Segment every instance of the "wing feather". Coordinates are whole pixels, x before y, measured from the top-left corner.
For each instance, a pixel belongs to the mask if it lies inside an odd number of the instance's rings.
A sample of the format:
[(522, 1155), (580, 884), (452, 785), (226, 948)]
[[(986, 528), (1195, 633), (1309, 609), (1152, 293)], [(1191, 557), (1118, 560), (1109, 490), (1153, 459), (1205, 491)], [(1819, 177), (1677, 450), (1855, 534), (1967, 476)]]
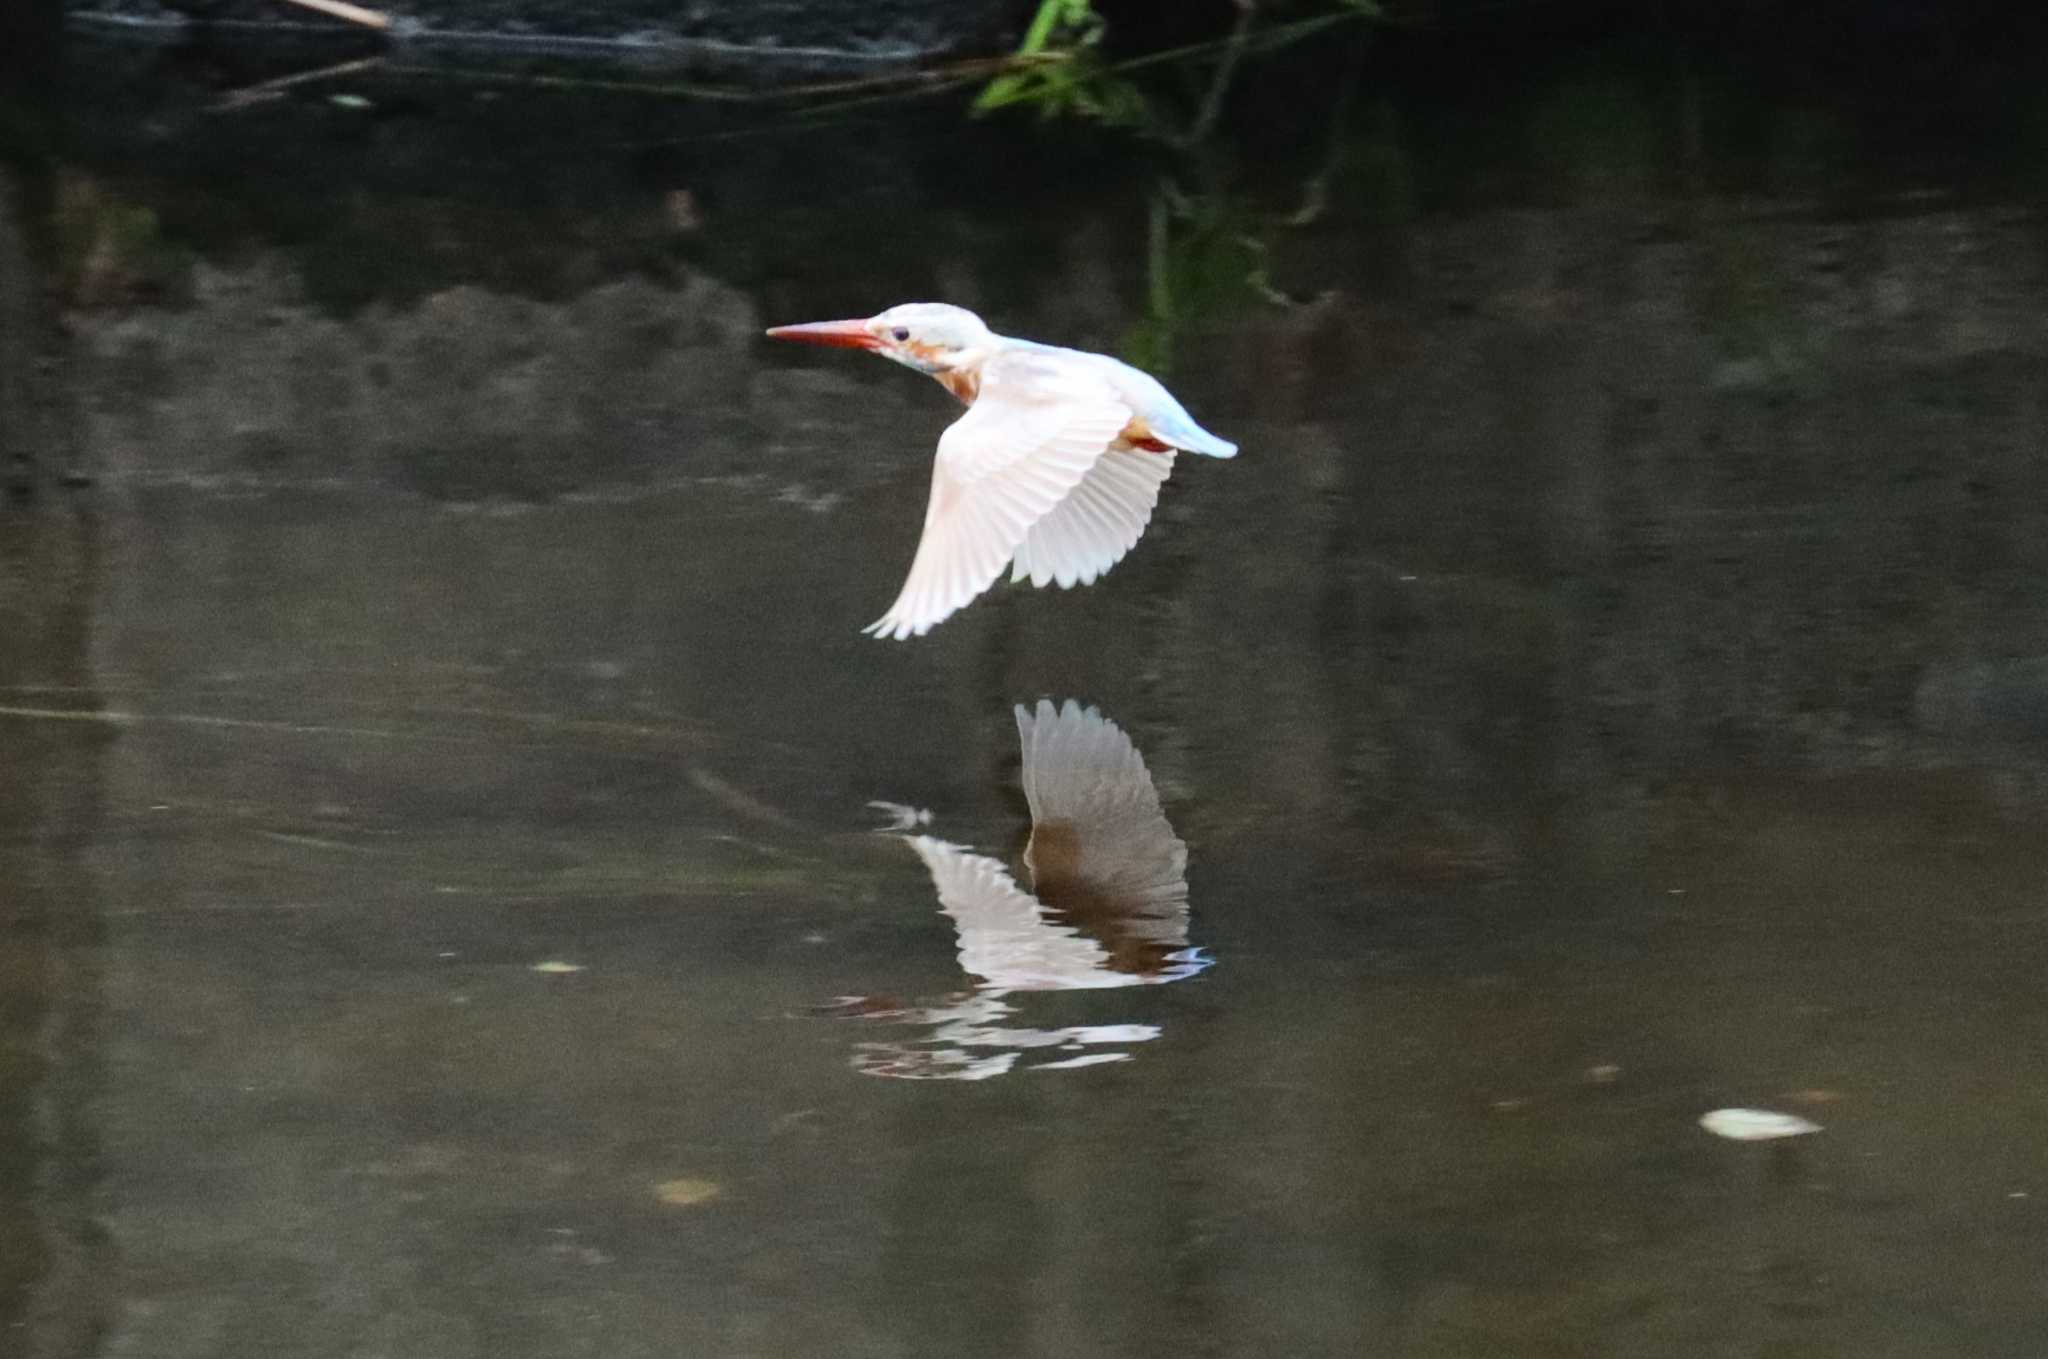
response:
[(1029, 579), (1035, 587), (1055, 583), (1064, 588), (1092, 583), (1119, 561), (1142, 536), (1157, 502), (1160, 488), (1172, 470), (1174, 453), (1113, 450), (1102, 454), (1083, 479), (1054, 509), (1033, 524), (1016, 551), (1010, 579)]
[(941, 435), (923, 532), (905, 584), (889, 610), (865, 631), (896, 640), (923, 634), (992, 585), (1033, 528), (1083, 484), (1132, 415), (1129, 407), (1098, 374), (1039, 355), (1013, 352), (989, 361), (975, 404)]

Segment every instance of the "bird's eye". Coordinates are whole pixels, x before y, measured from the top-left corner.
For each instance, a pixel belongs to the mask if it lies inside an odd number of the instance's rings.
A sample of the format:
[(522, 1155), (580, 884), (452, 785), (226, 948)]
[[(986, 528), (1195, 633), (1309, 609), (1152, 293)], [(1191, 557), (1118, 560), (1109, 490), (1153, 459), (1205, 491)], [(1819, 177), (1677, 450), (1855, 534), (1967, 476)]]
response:
[(910, 332), (908, 328), (898, 327), (891, 330), (891, 336), (895, 341), (900, 343), (909, 341), (910, 336)]

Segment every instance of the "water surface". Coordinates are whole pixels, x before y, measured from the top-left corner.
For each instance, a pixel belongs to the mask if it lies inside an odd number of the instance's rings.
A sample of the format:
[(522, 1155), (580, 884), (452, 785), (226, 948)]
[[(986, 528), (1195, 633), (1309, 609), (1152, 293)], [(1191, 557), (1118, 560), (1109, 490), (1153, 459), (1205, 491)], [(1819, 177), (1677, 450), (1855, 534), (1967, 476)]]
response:
[[(7, 435), (35, 490), (0, 513), (0, 1204), (0, 1350), (34, 1356), (2038, 1354), (2048, 1333), (2044, 811), (2048, 715), (2041, 218), (1978, 167), (1851, 149), (1851, 129), (1578, 74), (1487, 103), (1355, 99), (1295, 158), (1239, 166), (921, 107), (828, 126), (704, 125), (582, 95), (535, 107), (369, 84), (374, 116), (313, 97), (221, 119), (188, 84), (134, 86), (153, 144), (89, 115), (4, 179)], [(1145, 356), (1242, 458), (1180, 466), (1134, 555), (1089, 591), (999, 589), (918, 642), (868, 641), (912, 550), (945, 394), (886, 364), (773, 349), (759, 328), (938, 295), (1022, 335)], [(1028, 798), (1031, 726), (1070, 701), (1125, 740), (1143, 778), (1065, 818), (1154, 867), (1065, 915)], [(1714, 1139), (1695, 1120), (1730, 1104), (1797, 1112), (1825, 1129), (1782, 1154)], [(1010, 891), (1007, 935), (946, 896), (947, 863)]]

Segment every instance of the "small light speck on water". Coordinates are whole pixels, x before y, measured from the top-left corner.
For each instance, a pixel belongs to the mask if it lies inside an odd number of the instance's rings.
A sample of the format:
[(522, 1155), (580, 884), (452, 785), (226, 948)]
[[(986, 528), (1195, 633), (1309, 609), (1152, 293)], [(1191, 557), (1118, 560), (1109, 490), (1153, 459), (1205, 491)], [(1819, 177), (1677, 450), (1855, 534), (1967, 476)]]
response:
[(714, 1181), (693, 1177), (680, 1177), (664, 1181), (654, 1186), (654, 1195), (660, 1203), (673, 1207), (696, 1207), (720, 1196), (723, 1188)]
[(559, 960), (547, 960), (531, 965), (530, 970), (536, 973), (554, 975), (578, 973), (586, 969), (583, 965)]

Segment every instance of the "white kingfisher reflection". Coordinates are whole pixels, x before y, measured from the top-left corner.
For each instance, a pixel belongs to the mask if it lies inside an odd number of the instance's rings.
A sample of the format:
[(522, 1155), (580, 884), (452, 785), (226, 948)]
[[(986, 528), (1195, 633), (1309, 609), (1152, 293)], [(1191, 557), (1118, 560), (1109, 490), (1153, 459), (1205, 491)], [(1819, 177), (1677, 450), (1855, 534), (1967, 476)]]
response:
[(1029, 1051), (1052, 1058), (1030, 1064), (1037, 1069), (1068, 1068), (1128, 1059), (1121, 1046), (1154, 1039), (1159, 1029), (1141, 1023), (1042, 1029), (1004, 1025), (1017, 1009), (1007, 998), (1019, 992), (1119, 988), (1178, 981), (1203, 970), (1210, 962), (1187, 942), (1186, 848), (1168, 823), (1142, 758), (1122, 731), (1093, 709), (1070, 701), (1057, 709), (1049, 702), (1014, 709), (1022, 750), (1021, 779), (1033, 826), (1023, 857), (1031, 890), (1025, 891), (1002, 862), (925, 834), (905, 837), (930, 871), (943, 912), (955, 923), (961, 967), (977, 980), (973, 990), (930, 1005), (903, 1009), (850, 998), (840, 1012), (932, 1027), (927, 1035), (911, 1042), (863, 1044), (854, 1061), (863, 1073), (904, 1078), (982, 1079), (1010, 1072)]

